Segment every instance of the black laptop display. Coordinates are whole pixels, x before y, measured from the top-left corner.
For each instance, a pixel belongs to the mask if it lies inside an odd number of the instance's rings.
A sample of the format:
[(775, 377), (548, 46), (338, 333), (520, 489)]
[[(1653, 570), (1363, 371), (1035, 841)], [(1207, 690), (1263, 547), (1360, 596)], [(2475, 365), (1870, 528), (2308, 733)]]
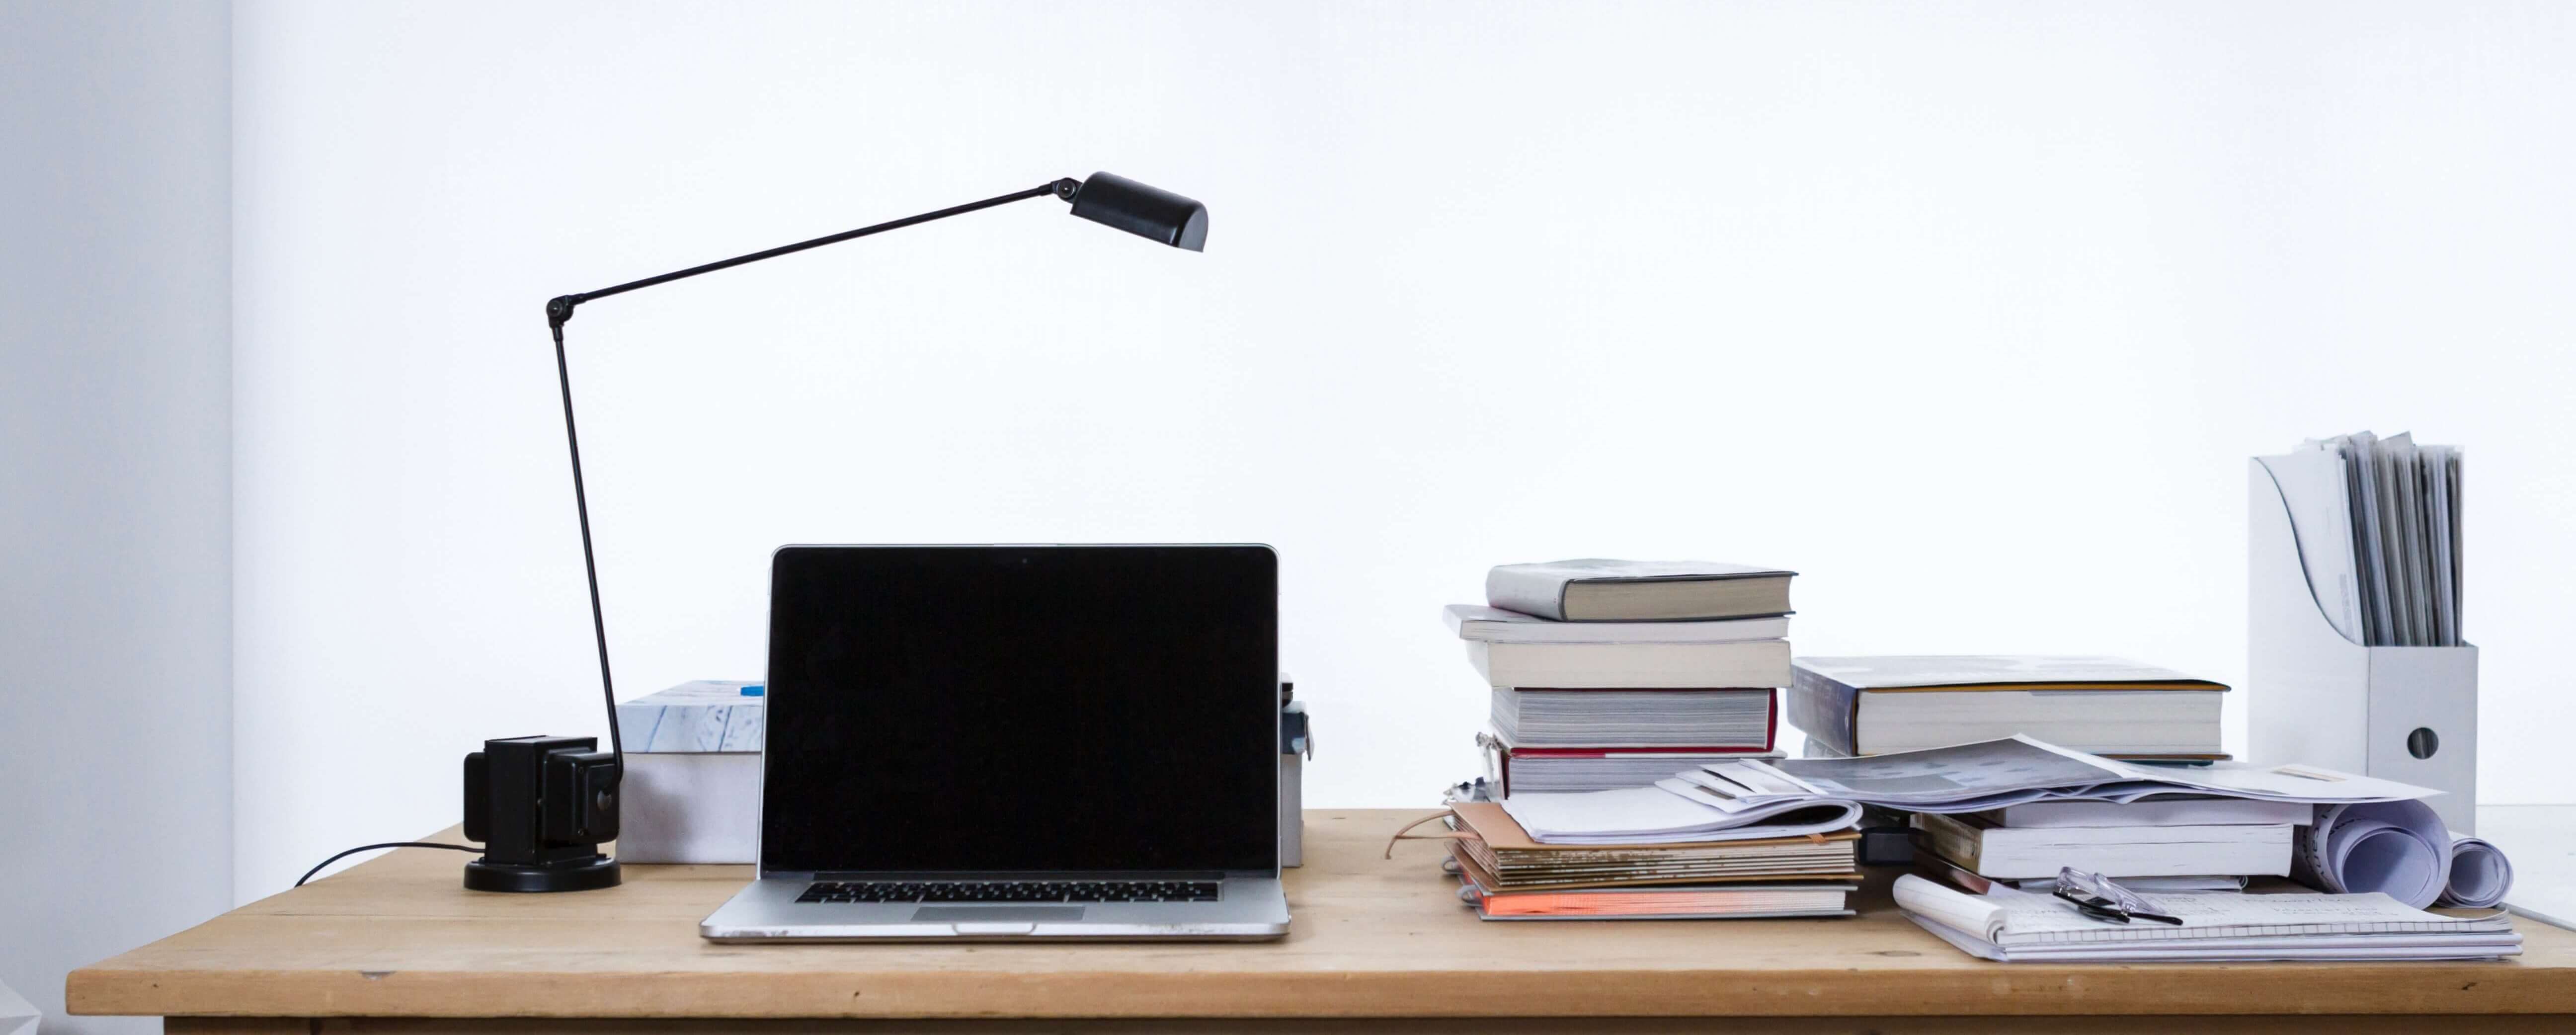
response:
[(1275, 871), (1277, 859), (1277, 559), (1263, 546), (969, 547), (786, 547), (774, 555), (761, 849), (763, 873)]

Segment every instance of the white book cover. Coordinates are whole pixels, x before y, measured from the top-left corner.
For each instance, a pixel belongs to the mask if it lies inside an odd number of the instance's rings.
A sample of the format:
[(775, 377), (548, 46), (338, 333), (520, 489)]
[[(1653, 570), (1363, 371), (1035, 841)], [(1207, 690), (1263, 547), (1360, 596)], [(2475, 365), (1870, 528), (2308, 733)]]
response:
[(1880, 656), (1798, 657), (1797, 666), (1844, 686), (1872, 690), (1985, 685), (2017, 685), (2030, 684), (2086, 686), (2120, 684), (2167, 685), (2195, 689), (2225, 689), (2224, 685), (2176, 671), (2115, 657), (2026, 655), (1884, 655)]

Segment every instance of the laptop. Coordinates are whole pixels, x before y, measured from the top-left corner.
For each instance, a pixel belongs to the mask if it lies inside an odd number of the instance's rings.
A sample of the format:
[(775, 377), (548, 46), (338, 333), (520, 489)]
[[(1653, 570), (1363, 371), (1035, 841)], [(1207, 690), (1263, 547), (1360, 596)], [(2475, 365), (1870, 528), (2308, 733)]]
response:
[(721, 942), (1018, 939), (1251, 940), (1283, 937), (1290, 921), (1279, 876), (1277, 559), (1260, 545), (788, 546), (773, 555), (758, 878), (701, 922), (702, 937)]

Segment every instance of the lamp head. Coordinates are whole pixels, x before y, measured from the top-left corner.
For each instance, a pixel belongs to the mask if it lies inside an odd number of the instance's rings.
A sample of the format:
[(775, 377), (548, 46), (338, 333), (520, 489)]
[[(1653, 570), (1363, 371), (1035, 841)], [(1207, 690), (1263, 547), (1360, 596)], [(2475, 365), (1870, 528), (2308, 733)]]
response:
[(1193, 252), (1202, 252), (1209, 218), (1203, 203), (1107, 172), (1097, 172), (1084, 181), (1062, 180), (1057, 183), (1057, 194), (1071, 202), (1070, 214)]

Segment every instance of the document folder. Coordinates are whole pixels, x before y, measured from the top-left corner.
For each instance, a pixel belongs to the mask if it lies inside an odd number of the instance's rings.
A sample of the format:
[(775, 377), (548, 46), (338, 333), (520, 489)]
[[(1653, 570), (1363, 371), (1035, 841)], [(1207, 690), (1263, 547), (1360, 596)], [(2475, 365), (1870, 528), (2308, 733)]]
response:
[(2247, 679), (2251, 761), (2264, 764), (2302, 763), (2440, 789), (2446, 793), (2426, 800), (2452, 830), (2474, 834), (2477, 736), (2477, 647), (2366, 646), (2345, 636), (2329, 621), (2307, 574), (2290, 499), (2261, 458), (2250, 461), (2248, 660)]

